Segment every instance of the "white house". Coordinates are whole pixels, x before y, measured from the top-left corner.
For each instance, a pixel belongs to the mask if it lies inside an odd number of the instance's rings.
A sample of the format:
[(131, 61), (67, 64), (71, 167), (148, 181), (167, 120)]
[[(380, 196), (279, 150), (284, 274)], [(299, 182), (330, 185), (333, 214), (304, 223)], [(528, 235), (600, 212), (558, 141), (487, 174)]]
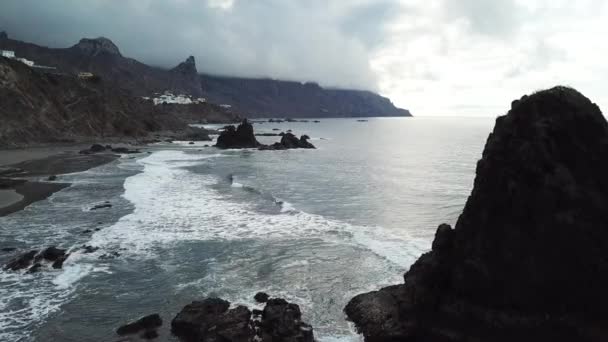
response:
[(14, 51), (6, 50), (0, 50), (2, 57), (11, 58), (15, 58), (15, 55)]

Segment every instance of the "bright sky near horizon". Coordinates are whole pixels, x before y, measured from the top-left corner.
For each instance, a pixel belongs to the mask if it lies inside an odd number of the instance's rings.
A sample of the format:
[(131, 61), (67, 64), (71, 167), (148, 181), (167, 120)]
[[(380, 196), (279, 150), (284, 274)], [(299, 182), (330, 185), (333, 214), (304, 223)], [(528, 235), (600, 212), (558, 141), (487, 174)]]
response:
[(172, 67), (190, 55), (196, 56), (199, 72), (250, 77), (266, 77), (303, 81), (316, 81), (323, 85), (375, 90), (388, 97), (398, 106), (409, 109), (417, 116), (436, 115), (493, 116), (505, 113), (512, 100), (526, 93), (560, 84), (573, 86), (608, 111), (608, 94), (604, 89), (604, 81), (608, 79), (608, 47), (604, 40), (608, 33), (608, 1), (598, 0), (292, 0), (132, 0), (119, 1), (95, 0), (82, 1), (66, 0), (42, 1), (32, 0), (4, 0), (0, 5), (0, 30), (6, 30), (10, 37), (54, 47), (71, 46), (83, 37), (105, 36), (113, 40), (125, 55), (149, 64)]

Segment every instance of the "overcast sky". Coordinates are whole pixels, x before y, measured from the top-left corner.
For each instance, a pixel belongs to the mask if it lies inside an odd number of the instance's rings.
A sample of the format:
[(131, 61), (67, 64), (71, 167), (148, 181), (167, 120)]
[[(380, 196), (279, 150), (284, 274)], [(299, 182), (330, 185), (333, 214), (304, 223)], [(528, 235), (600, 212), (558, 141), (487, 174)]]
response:
[(54, 47), (66, 47), (74, 44), (82, 37), (106, 36), (117, 44), (123, 54), (149, 64), (172, 67), (190, 55), (196, 56), (199, 72), (240, 76), (260, 76), (303, 81), (317, 81), (323, 85), (375, 90), (390, 98), (401, 107), (410, 109), (415, 115), (501, 115), (508, 109), (511, 100), (525, 93), (559, 84), (572, 85), (608, 111), (608, 91), (605, 86), (608, 75), (608, 1), (601, 0), (298, 0), (30, 0), (2, 0), (0, 4), (0, 30), (6, 30), (11, 37)]

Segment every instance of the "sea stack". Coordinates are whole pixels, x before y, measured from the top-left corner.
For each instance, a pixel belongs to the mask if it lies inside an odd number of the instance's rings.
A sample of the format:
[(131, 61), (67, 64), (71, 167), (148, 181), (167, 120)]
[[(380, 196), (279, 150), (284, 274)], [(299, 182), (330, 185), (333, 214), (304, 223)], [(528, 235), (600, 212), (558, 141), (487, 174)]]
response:
[(481, 159), (477, 165), (474, 188), (454, 229), (445, 224), (438, 227), (431, 251), (421, 256), (404, 276), (406, 283), (355, 296), (344, 310), (368, 341), (608, 341), (608, 204), (608, 125), (598, 106), (574, 89), (563, 87), (556, 87), (514, 100), (508, 114), (497, 118), (495, 127), (488, 139)]
[(232, 125), (226, 126), (224, 131), (220, 135), (217, 140), (216, 147), (223, 148), (256, 148), (260, 146), (260, 143), (256, 140), (252, 124), (248, 122), (245, 118), (240, 125), (236, 128)]

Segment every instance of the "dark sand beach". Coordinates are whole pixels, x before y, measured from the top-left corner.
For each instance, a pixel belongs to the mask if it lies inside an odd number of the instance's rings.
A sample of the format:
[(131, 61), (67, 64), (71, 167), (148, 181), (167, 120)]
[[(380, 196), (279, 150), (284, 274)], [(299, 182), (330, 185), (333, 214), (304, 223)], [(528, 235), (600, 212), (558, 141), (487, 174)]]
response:
[(37, 201), (45, 199), (54, 193), (68, 187), (70, 183), (65, 183), (49, 178), (58, 175), (84, 171), (94, 167), (102, 165), (117, 159), (119, 155), (113, 153), (81, 154), (77, 152), (86, 147), (78, 144), (70, 146), (57, 146), (2, 150), (0, 154), (0, 216), (4, 216), (20, 210)]

